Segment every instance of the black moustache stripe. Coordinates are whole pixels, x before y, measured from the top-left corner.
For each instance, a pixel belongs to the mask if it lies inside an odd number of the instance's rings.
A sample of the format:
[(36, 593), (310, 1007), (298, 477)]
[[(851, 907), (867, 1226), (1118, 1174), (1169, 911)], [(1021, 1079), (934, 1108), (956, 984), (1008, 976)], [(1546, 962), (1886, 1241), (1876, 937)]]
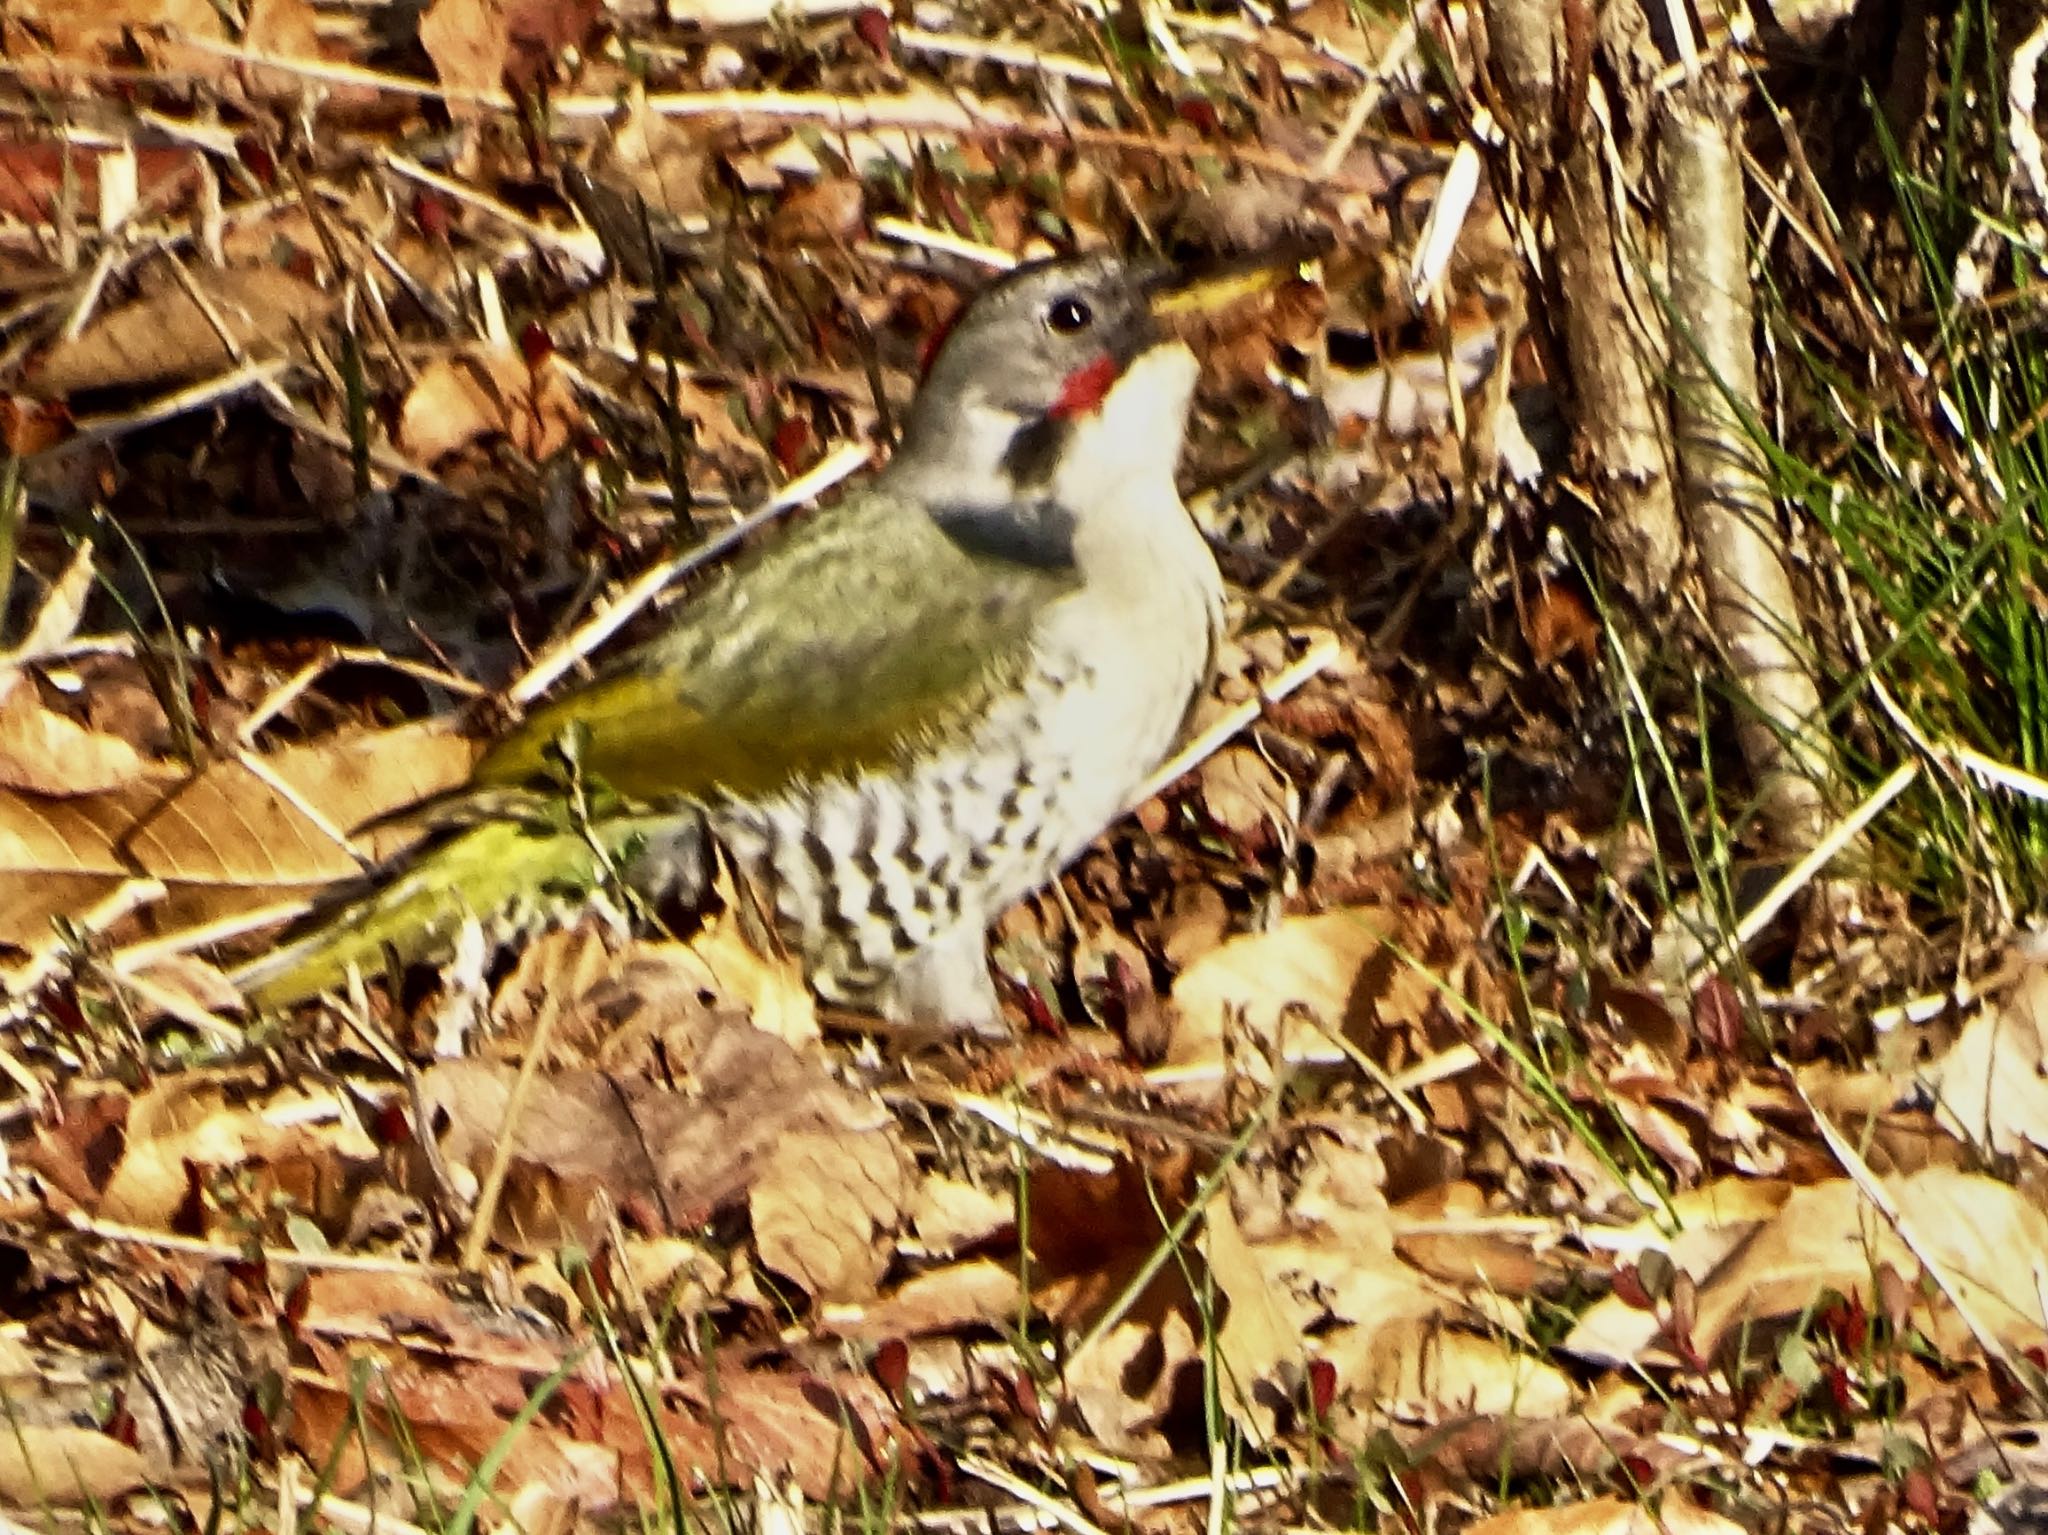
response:
[(1019, 489), (1042, 487), (1050, 483), (1066, 446), (1073, 425), (1072, 421), (1046, 414), (1032, 418), (1014, 433), (1000, 460), (1000, 466)]

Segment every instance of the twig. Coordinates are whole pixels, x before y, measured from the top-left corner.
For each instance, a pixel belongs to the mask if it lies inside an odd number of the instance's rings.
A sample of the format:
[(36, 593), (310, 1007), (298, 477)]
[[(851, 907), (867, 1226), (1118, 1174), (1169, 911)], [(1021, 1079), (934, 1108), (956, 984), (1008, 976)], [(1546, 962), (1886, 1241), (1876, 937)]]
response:
[[(132, 913), (164, 899), (168, 890), (160, 880), (139, 877), (126, 879), (83, 912), (70, 920), (70, 933), (92, 936), (108, 929)], [(63, 953), (67, 953), (71, 939), (55, 932), (31, 949), (26, 961), (11, 972), (0, 972), (0, 991), (24, 996), (57, 973)]]
[(394, 172), (425, 185), (455, 201), (484, 212), (519, 232), (535, 245), (566, 257), (592, 273), (602, 269), (607, 258), (597, 234), (585, 226), (568, 233), (524, 217), (514, 208), (459, 181), (440, 174), (408, 158), (385, 151), (379, 155), (384, 164)]
[[(1123, 1510), (1140, 1511), (1208, 1498), (1216, 1484), (1211, 1476), (1205, 1475), (1152, 1486), (1109, 1485), (1102, 1488), (1103, 1502)], [(1240, 1471), (1227, 1477), (1225, 1484), (1232, 1496), (1240, 1501), (1263, 1494), (1294, 1491), (1300, 1484), (1300, 1474), (1288, 1468), (1269, 1466)], [(985, 1532), (991, 1513), (985, 1509), (935, 1509), (916, 1513), (913, 1521), (921, 1529), (961, 1529), (964, 1534)], [(1032, 1503), (1028, 1513), (1002, 1510), (1021, 1526), (1037, 1529), (1050, 1527), (1054, 1516)], [(1086, 1446), (1077, 1446), (1074, 1452), (1082, 1460), (1103, 1459), (1089, 1454)]]
[(2000, 761), (1964, 744), (1952, 742), (1945, 751), (1963, 771), (1990, 784), (2041, 802), (2048, 802), (2048, 780), (2017, 767)]
[(960, 1470), (1004, 1491), (1038, 1512), (1053, 1524), (1066, 1529), (1074, 1535), (1108, 1535), (1102, 1529), (1065, 1504), (1055, 1500), (999, 1465), (975, 1455), (965, 1454), (955, 1462)]
[(246, 747), (263, 728), (329, 670), (341, 663), (381, 666), (449, 689), (464, 696), (477, 697), (489, 691), (479, 683), (440, 667), (395, 656), (374, 647), (333, 646), (309, 662), (267, 694), (237, 730), (237, 739)]
[(969, 260), (997, 271), (1009, 270), (1016, 265), (1016, 257), (1001, 249), (894, 216), (883, 216), (874, 221), (874, 232), (881, 237)]
[(2025, 1382), (2034, 1377), (2015, 1367), (2015, 1362), (1994, 1329), (1983, 1322), (1965, 1298), (1959, 1281), (1945, 1262), (1925, 1243), (1857, 1150), (1813, 1101), (1793, 1064), (1781, 1057), (1773, 1061), (1811, 1116), (1824, 1141), (1848, 1177), (1925, 1269), (1988, 1357), (1997, 1361), (2017, 1380)]
[(1109, 71), (1072, 55), (1044, 52), (1016, 43), (997, 42), (953, 34), (935, 33), (912, 27), (894, 27), (891, 38), (906, 49), (1024, 69), (1103, 89), (1113, 88), (1115, 82)]
[(367, 866), (371, 861), (370, 857), (345, 830), (331, 819), (318, 805), (282, 776), (259, 754), (244, 748), (234, 753), (234, 759), (241, 767), (288, 804), (337, 847), (359, 865)]
[(951, 1108), (977, 1116), (1020, 1146), (1056, 1165), (1099, 1175), (1113, 1171), (1122, 1142), (1109, 1136), (1097, 1137), (1095, 1147), (1088, 1146), (1073, 1127), (1061, 1124), (1048, 1113), (1010, 1099), (963, 1091), (948, 1095), (946, 1101)]
[(108, 965), (101, 970), (110, 983), (131, 993), (147, 1006), (186, 1024), (207, 1037), (217, 1046), (238, 1050), (245, 1041), (244, 1031), (234, 1024), (188, 998), (137, 973), (116, 971)]
[(1157, 1273), (1172, 1259), (1214, 1199), (1223, 1193), (1227, 1178), (1251, 1148), (1252, 1141), (1269, 1124), (1283, 1100), (1293, 1074), (1283, 1064), (1275, 1072), (1265, 1097), (1194, 1191), (1186, 1207), (1164, 1233), (1121, 1290), (1069, 1351), (1068, 1358), (1079, 1358), (1101, 1342), (1128, 1315)]
[(1305, 654), (1266, 683), (1257, 697), (1236, 706), (1203, 730), (1149, 777), (1126, 804), (1126, 811), (1137, 808), (1208, 757), (1261, 715), (1264, 709), (1284, 699), (1327, 668), (1341, 655), (1341, 646), (1334, 635), (1324, 635)]
[(302, 898), (240, 912), (118, 948), (105, 961), (115, 974), (124, 975), (146, 967), (159, 960), (231, 940), (249, 932), (266, 928), (303, 912), (309, 903)]
[(168, 420), (267, 383), (294, 366), (289, 359), (275, 358), (224, 373), (161, 396), (123, 414), (83, 418), (65, 445), (72, 448)]
[[(75, 1213), (67, 1217), (72, 1230), (97, 1239), (189, 1255), (225, 1263), (246, 1262), (249, 1252), (247, 1246), (179, 1236), (159, 1229), (143, 1228)], [(417, 1275), (430, 1278), (456, 1278), (458, 1273), (445, 1265), (393, 1258), (386, 1255), (339, 1252), (304, 1252), (294, 1249), (265, 1246), (259, 1249), (261, 1257), (269, 1262), (310, 1269)]]
[[(1894, 770), (1857, 808), (1836, 822), (1806, 855), (1790, 868), (1739, 921), (1732, 935), (1732, 950), (1740, 953), (1776, 916), (1786, 903), (1921, 775), (1918, 763), (1907, 763)], [(1711, 952), (1702, 949), (1685, 969), (1688, 981), (1710, 962)]]
[(1411, 7), (1401, 26), (1353, 100), (1345, 119), (1317, 162), (1317, 169), (1325, 174), (1335, 174), (1348, 156), (1367, 121), (1385, 99), (1389, 79), (1407, 64), (1414, 52), (1419, 28), (1428, 18), (1433, 8), (1433, 0)]
[[(490, 1165), (478, 1195), (459, 1259), (459, 1269), (473, 1274), (481, 1264), (517, 1141), (517, 1123), (525, 1108), (562, 1008), (562, 991), (551, 986), (545, 990), (527, 1049), (504, 1108)], [(430, 1132), (424, 1124), (418, 1128), (422, 1136)]]
[(969, 104), (930, 95), (839, 96), (824, 92), (722, 92), (665, 93), (648, 97), (648, 108), (669, 118), (726, 116), (825, 121), (840, 133), (885, 129), (1034, 138), (1052, 142), (1125, 149), (1174, 160), (1221, 159), (1303, 182), (1324, 184), (1340, 190), (1371, 192), (1382, 190), (1360, 176), (1326, 172), (1277, 152), (1242, 144), (1223, 146), (1206, 141), (1183, 141), (1135, 131), (1094, 127), (1046, 117), (1019, 115), (981, 103)]

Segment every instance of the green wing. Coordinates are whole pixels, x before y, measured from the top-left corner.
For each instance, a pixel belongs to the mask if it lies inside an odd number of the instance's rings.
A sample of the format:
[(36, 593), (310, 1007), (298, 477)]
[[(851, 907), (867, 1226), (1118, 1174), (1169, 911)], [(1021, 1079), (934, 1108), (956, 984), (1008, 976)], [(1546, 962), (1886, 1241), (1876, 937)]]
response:
[(724, 792), (762, 798), (800, 781), (875, 767), (963, 725), (1027, 664), (1032, 627), (1046, 606), (1078, 583), (1069, 562), (1002, 558), (946, 532), (922, 508), (875, 487), (823, 513), (738, 566), (685, 604), (670, 632), (625, 657), (617, 669), (539, 709), (480, 762), (472, 783), (484, 790), (527, 784), (545, 773), (549, 752), (573, 726), (586, 728), (582, 770), (624, 796), (646, 803)]

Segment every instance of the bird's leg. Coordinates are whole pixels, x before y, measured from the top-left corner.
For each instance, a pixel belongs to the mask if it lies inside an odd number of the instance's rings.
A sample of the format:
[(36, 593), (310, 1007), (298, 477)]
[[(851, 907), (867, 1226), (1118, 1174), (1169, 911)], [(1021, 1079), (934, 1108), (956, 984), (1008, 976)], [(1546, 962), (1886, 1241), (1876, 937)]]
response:
[(1009, 1033), (991, 976), (984, 929), (979, 922), (968, 921), (923, 947), (896, 968), (878, 998), (878, 1010), (894, 1021), (973, 1032), (989, 1038), (1006, 1038)]

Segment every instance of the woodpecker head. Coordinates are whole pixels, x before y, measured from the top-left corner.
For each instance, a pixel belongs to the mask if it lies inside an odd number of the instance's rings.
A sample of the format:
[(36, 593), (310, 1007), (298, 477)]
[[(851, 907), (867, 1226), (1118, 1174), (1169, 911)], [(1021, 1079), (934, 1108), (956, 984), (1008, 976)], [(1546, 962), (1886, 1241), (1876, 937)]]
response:
[[(899, 482), (911, 479), (924, 494), (987, 503), (1044, 496), (1085, 439), (1106, 429), (1110, 412), (1119, 431), (1133, 434), (1125, 444), (1131, 468), (1172, 472), (1195, 370), (1184, 349), (1166, 335), (1154, 311), (1170, 290), (1164, 271), (1095, 256), (1021, 266), (976, 296), (942, 343), (913, 402), (896, 462)], [(1175, 361), (1149, 354), (1178, 353)]]

